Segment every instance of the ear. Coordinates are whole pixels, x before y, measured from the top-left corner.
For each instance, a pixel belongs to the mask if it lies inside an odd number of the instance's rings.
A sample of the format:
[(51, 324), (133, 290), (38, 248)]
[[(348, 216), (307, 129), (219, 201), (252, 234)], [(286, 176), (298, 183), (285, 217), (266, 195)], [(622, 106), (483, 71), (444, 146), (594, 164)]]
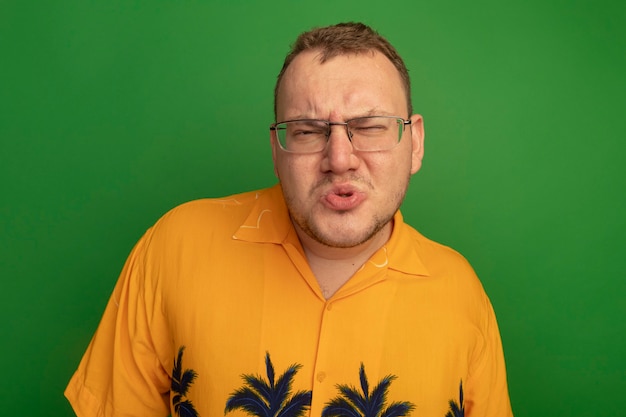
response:
[(272, 153), (272, 157), (274, 168), (274, 173), (277, 178), (279, 178), (277, 167), (277, 156), (278, 148), (277, 150), (278, 145), (277, 143), (275, 131), (271, 130), (270, 131), (270, 142)]
[(424, 125), (422, 116), (418, 114), (410, 116), (411, 123), (410, 128), (412, 144), (412, 157), (411, 174), (415, 174), (421, 167), (424, 154), (424, 140), (425, 136), (424, 131)]

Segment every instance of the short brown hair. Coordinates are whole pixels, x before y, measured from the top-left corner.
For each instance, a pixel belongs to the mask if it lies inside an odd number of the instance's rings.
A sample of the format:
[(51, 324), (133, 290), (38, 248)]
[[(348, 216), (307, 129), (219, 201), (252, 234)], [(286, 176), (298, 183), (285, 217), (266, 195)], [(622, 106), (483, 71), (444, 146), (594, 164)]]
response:
[(278, 89), (284, 74), (287, 68), (298, 54), (305, 51), (320, 49), (320, 62), (323, 63), (332, 58), (339, 55), (356, 54), (378, 51), (388, 58), (399, 72), (407, 98), (407, 105), (410, 117), (412, 110), (410, 80), (408, 71), (402, 59), (394, 47), (383, 37), (367, 25), (360, 23), (348, 22), (320, 28), (315, 28), (299, 35), (286, 58), (277, 79), (274, 92), (274, 112), (276, 118)]

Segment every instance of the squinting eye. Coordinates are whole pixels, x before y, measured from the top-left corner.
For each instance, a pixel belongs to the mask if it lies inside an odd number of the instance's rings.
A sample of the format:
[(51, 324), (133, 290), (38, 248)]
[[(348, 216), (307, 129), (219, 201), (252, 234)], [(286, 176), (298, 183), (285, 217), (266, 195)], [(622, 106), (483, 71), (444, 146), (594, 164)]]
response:
[(293, 132), (293, 135), (296, 136), (316, 135), (320, 135), (325, 133), (320, 129), (310, 129), (304, 130), (306, 129), (301, 129)]
[(375, 124), (361, 124), (351, 129), (353, 133), (355, 133), (358, 135), (372, 136), (385, 135), (388, 130), (387, 125)]
[(355, 128), (355, 130), (384, 130), (386, 127), (382, 125), (363, 125)]
[(292, 137), (304, 138), (305, 137), (309, 138), (313, 136), (316, 137), (321, 136), (325, 136), (327, 133), (327, 126), (324, 124), (311, 123), (303, 122), (298, 122), (290, 126), (289, 133)]

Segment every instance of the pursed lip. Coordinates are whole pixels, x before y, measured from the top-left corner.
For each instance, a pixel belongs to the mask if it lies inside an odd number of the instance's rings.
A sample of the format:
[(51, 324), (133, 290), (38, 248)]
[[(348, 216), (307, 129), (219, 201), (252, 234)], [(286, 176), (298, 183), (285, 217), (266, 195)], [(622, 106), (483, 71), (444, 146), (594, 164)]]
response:
[(357, 187), (350, 184), (335, 184), (323, 192), (321, 198), (321, 202), (328, 208), (335, 211), (346, 211), (354, 209), (360, 205), (366, 198), (366, 193)]

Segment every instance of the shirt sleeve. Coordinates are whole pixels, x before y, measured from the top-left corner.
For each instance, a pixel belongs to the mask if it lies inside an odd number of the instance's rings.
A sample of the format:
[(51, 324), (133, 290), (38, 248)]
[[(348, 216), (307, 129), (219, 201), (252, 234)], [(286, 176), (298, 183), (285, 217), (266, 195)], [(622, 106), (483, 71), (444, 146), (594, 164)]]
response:
[(165, 350), (168, 331), (159, 301), (158, 285), (146, 277), (145, 252), (149, 244), (151, 230), (135, 246), (127, 260), (96, 332), (75, 373), (64, 392), (78, 417), (131, 416), (169, 416), (169, 393), (171, 382), (165, 365), (167, 354)]
[(489, 300), (485, 294), (485, 311), (482, 342), (476, 349), (474, 353), (474, 359), (468, 378), (467, 384), (462, 384), (467, 386), (465, 408), (468, 417), (513, 417), (508, 391), (504, 355), (499, 331), (494, 311)]

